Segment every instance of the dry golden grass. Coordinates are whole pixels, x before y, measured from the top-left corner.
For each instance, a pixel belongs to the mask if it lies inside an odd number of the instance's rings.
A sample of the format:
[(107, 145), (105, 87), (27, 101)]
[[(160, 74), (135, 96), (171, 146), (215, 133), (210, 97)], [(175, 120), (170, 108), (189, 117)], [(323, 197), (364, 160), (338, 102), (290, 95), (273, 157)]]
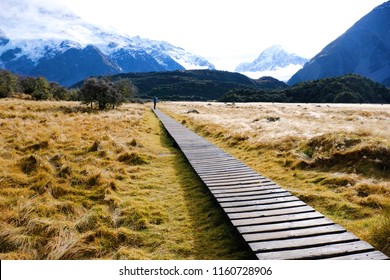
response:
[(119, 110), (95, 113), (73, 102), (39, 102), (15, 100), (0, 100), (0, 229), (0, 259), (238, 259), (250, 257), (232, 231), (224, 216), (180, 153), (175, 149), (156, 118), (148, 107), (134, 104), (124, 105)]
[[(273, 180), (333, 220), (386, 253), (390, 256), (390, 237), (388, 229), (390, 225), (390, 142), (390, 105), (385, 105), (285, 104), (259, 103), (237, 104), (186, 102), (168, 102), (159, 104), (160, 109), (207, 138), (265, 176)], [(199, 114), (188, 112), (195, 109)]]

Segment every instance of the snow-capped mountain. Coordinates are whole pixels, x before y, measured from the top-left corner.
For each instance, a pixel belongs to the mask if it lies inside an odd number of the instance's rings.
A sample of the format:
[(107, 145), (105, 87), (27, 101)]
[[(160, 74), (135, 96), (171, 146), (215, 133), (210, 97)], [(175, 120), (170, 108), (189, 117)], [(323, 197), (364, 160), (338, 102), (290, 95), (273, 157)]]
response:
[(235, 71), (242, 73), (253, 78), (257, 78), (261, 76), (272, 76), (280, 80), (286, 81), (292, 75), (301, 68), (309, 60), (294, 54), (289, 53), (283, 49), (281, 45), (275, 45), (265, 50), (252, 62), (248, 62), (242, 63), (236, 67)]
[(190, 69), (215, 69), (215, 67), (204, 58), (190, 53), (179, 47), (174, 46), (166, 42), (127, 36), (114, 30), (106, 30), (88, 23), (64, 7), (43, 7), (40, 1), (0, 0), (0, 64), (0, 68), (6, 69), (22, 75), (44, 76), (51, 81), (55, 81), (67, 86), (71, 85), (90, 76), (132, 72), (166, 71)]

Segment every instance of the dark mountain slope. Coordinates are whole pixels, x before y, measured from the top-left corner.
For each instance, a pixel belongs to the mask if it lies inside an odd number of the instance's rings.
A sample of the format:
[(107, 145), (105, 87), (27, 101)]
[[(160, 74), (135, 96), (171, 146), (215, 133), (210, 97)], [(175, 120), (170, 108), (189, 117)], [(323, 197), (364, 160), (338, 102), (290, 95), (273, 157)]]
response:
[(355, 73), (384, 84), (390, 87), (390, 0), (375, 9), (360, 20), (346, 32), (327, 46), (318, 54), (312, 59), (288, 81), (289, 86), (300, 82), (344, 75), (350, 73)]

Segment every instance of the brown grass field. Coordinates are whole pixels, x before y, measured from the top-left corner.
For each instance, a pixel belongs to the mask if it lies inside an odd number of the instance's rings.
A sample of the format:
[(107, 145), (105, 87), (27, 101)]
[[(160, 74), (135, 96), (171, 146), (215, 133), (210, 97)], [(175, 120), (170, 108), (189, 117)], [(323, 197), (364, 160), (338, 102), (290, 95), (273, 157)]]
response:
[[(73, 102), (40, 102), (3, 99), (0, 104), (0, 259), (246, 259), (251, 258), (217, 205), (167, 135), (148, 105), (126, 104), (113, 111), (94, 112)], [(262, 174), (290, 191), (327, 216), (389, 255), (390, 225), (390, 105), (357, 105), (353, 106), (296, 104), (272, 104), (168, 103), (157, 104), (160, 109), (196, 131)], [(200, 114), (187, 114), (190, 109), (197, 109)]]
[[(257, 171), (291, 192), (320, 212), (346, 228), (362, 239), (369, 242), (378, 249), (390, 256), (390, 105), (294, 104), (250, 103), (236, 104), (189, 102), (168, 102), (159, 104), (159, 108), (231, 154)], [(192, 109), (200, 113), (189, 113)]]
[(236, 237), (229, 224), (204, 187), (165, 133), (150, 108), (144, 105), (124, 105), (117, 110), (102, 112), (90, 112), (78, 103), (66, 102), (40, 102), (0, 99), (0, 259), (160, 259), (245, 259), (251, 257)]

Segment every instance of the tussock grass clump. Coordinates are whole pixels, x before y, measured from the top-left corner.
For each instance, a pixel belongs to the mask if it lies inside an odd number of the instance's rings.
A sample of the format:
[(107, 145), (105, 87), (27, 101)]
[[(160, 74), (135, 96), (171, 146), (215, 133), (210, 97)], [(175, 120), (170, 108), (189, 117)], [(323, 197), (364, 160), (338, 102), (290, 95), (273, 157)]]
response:
[(94, 141), (94, 142), (91, 147), (88, 148), (88, 151), (91, 152), (95, 152), (99, 150), (100, 146), (100, 141), (96, 141), (98, 140)]
[(83, 232), (90, 231), (98, 228), (102, 226), (103, 227), (111, 227), (113, 226), (113, 222), (111, 214), (106, 207), (99, 205), (98, 205), (89, 210), (84, 216), (82, 216), (80, 220), (76, 222), (75, 226), (78, 231)]
[(144, 212), (132, 207), (127, 207), (119, 211), (117, 220), (116, 221), (116, 226), (119, 227), (125, 227), (134, 230), (146, 229), (148, 223), (147, 218), (147, 214)]
[(35, 155), (31, 155), (25, 157), (20, 160), (20, 165), (21, 169), (24, 173), (29, 174), (37, 170), (39, 166), (40, 162), (39, 158)]
[(136, 140), (134, 139), (133, 139), (127, 144), (132, 147), (136, 147), (138, 144)]
[(125, 163), (129, 165), (141, 165), (148, 164), (149, 162), (148, 157), (144, 155), (136, 152), (126, 152), (118, 156), (118, 161)]
[(43, 141), (41, 142), (29, 145), (22, 149), (22, 151), (26, 151), (31, 150), (36, 151), (42, 149), (47, 149), (49, 146), (49, 141)]
[(357, 135), (347, 135), (340, 133), (333, 133), (319, 136), (309, 140), (299, 148), (307, 157), (307, 159), (302, 159), (296, 163), (296, 167), (301, 168), (318, 168), (323, 170), (340, 171), (351, 173), (360, 173), (369, 176), (380, 177), (390, 177), (390, 146), (387, 146), (386, 141), (381, 141), (364, 137), (360, 137)]

